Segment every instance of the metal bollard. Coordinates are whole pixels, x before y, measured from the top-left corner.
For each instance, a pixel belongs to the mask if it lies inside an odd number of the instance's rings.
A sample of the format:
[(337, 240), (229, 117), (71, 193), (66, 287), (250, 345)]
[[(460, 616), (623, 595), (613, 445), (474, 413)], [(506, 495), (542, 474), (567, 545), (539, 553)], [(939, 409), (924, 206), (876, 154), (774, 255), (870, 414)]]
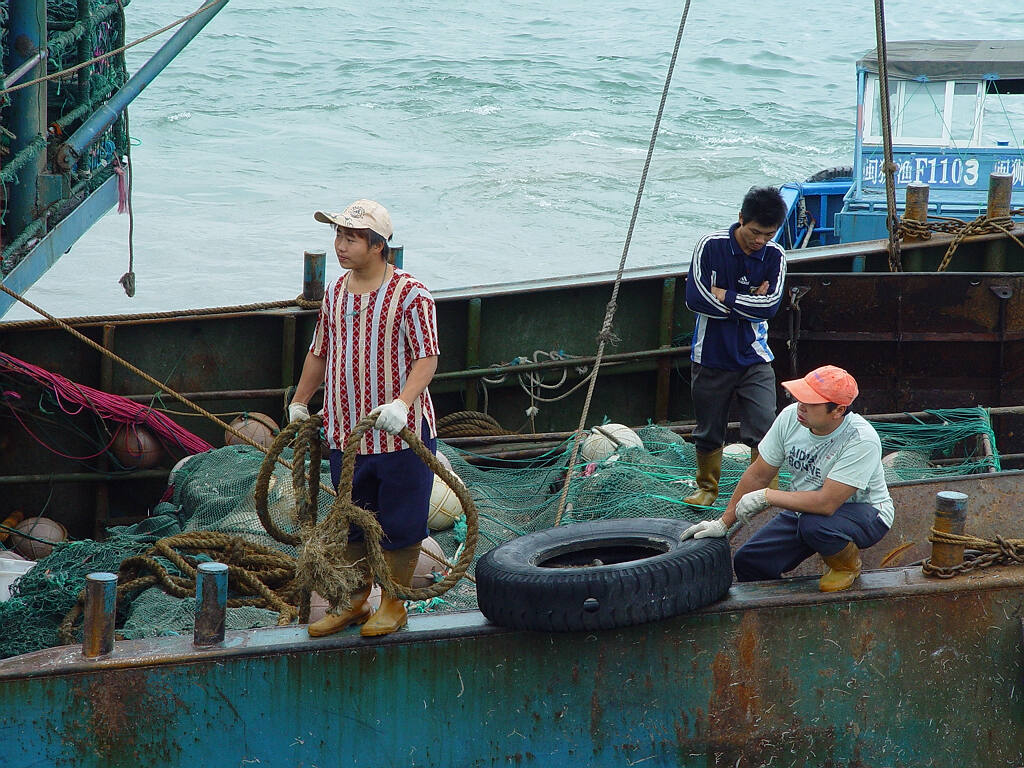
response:
[(83, 655), (87, 658), (97, 658), (109, 654), (113, 649), (115, 623), (117, 578), (116, 574), (105, 572), (96, 572), (86, 575), (83, 639)]
[(200, 563), (197, 570), (194, 646), (209, 646), (223, 643), (225, 636), (225, 620), (228, 584), (228, 565), (217, 562)]
[(990, 173), (987, 206), (987, 215), (991, 218), (997, 218), (1009, 216), (1013, 179), (1010, 174), (1002, 173)]
[(906, 202), (904, 219), (905, 218), (923, 222), (927, 221), (929, 193), (929, 187), (926, 183), (912, 182), (906, 186)]
[[(942, 491), (937, 493), (935, 514), (933, 526), (936, 531), (960, 535), (964, 533), (967, 511), (968, 495), (953, 491)], [(933, 566), (947, 568), (963, 564), (964, 545), (933, 543), (930, 561)]]
[(302, 297), (308, 301), (322, 301), (325, 289), (326, 261), (326, 251), (304, 251), (304, 271)]

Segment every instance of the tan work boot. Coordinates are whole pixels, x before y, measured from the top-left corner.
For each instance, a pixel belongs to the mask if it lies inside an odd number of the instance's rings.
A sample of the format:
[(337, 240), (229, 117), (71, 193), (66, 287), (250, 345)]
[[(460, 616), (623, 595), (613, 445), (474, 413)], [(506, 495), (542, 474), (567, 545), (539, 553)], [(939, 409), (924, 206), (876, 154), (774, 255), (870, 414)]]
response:
[(851, 541), (837, 554), (830, 556), (821, 556), (827, 567), (819, 583), (819, 591), (830, 592), (844, 590), (850, 587), (861, 573), (861, 560), (857, 546)]
[(696, 480), (698, 488), (695, 493), (684, 499), (684, 503), (697, 506), (710, 506), (717, 500), (721, 470), (721, 464), (723, 448), (710, 452), (702, 452), (698, 450), (696, 454), (697, 463)]
[(372, 588), (372, 584), (366, 562), (366, 546), (364, 541), (348, 544), (345, 551), (345, 558), (359, 569), (365, 578), (365, 585), (358, 588), (350, 595), (351, 604), (349, 609), (338, 614), (327, 613), (324, 617), (308, 626), (309, 636), (318, 637), (330, 635), (350, 626), (364, 623), (370, 618), (372, 610), (367, 601)]
[[(759, 452), (757, 446), (751, 446), (751, 456), (750, 463), (753, 464), (759, 456)], [(778, 489), (779, 479), (778, 473), (777, 472), (767, 487), (771, 489)]]
[[(393, 598), (384, 593), (379, 608), (361, 628), (361, 636), (379, 636), (392, 633), (404, 627), (409, 622), (404, 600)], [(420, 543), (402, 549), (383, 552), (384, 558), (390, 568), (394, 581), (403, 586), (411, 586), (413, 577), (420, 553)]]

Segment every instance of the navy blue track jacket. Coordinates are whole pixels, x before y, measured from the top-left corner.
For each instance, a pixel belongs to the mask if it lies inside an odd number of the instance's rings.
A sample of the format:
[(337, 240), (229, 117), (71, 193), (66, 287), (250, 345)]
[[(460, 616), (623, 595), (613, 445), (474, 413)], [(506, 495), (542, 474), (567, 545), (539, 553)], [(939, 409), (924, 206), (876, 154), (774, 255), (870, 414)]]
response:
[[(746, 255), (733, 235), (738, 223), (727, 229), (704, 236), (696, 245), (686, 281), (686, 306), (697, 314), (691, 353), (691, 361), (707, 367), (728, 370), (741, 370), (758, 363), (771, 362), (774, 357), (768, 345), (768, 319), (774, 317), (781, 303), (786, 271), (785, 251), (773, 241), (753, 254)], [(719, 302), (709, 289), (714, 286), (727, 290), (724, 302)], [(761, 296), (752, 294), (766, 279), (769, 283), (768, 294)]]

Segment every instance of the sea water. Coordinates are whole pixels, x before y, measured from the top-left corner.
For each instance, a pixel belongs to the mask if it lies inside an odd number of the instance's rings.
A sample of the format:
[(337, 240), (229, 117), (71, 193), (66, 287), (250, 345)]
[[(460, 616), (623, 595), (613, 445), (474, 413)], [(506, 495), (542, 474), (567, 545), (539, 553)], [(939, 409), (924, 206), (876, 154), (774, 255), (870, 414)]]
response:
[[(239, 304), (293, 298), (301, 289), (303, 250), (328, 250), (328, 279), (339, 274), (329, 228), (312, 220), (316, 209), (339, 210), (357, 197), (377, 198), (390, 209), (407, 268), (433, 288), (463, 287), (616, 269), (621, 256), (684, 2), (605, 3), (588, 0), (504, 0), (354, 3), (302, 0), (297, 4), (233, 0), (131, 106), (135, 297), (127, 298), (117, 280), (129, 268), (128, 215), (107, 214), (27, 295), (55, 315), (70, 316)], [(876, 44), (872, 2), (693, 0), (626, 265), (685, 264), (700, 233), (731, 224), (748, 187), (803, 179), (822, 168), (851, 164), (856, 113), (855, 62)], [(1018, 37), (1024, 13), (1018, 0), (997, 0), (985, 4), (889, 0), (886, 9), (889, 40)], [(137, 38), (201, 6), (199, 0), (130, 4), (128, 38)], [(169, 36), (164, 35), (128, 51), (129, 68), (134, 72)], [(4, 319), (35, 317), (17, 306)]]

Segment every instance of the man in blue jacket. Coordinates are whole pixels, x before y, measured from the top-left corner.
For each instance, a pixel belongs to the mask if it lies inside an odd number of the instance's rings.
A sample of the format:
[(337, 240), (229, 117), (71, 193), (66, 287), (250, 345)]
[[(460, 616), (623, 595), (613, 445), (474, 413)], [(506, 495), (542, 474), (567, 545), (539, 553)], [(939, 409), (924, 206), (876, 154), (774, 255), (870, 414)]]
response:
[(694, 436), (697, 452), (697, 491), (684, 500), (690, 505), (711, 506), (718, 496), (722, 454), (730, 406), (734, 396), (741, 416), (740, 440), (752, 449), (752, 461), (757, 457), (757, 445), (771, 427), (776, 413), (776, 385), (771, 363), (774, 357), (768, 345), (768, 320), (777, 313), (783, 294), (786, 266), (785, 251), (771, 239), (785, 219), (786, 205), (776, 188), (752, 188), (744, 197), (737, 222), (727, 229), (704, 236), (695, 247), (686, 282), (686, 304), (696, 315), (691, 354), (691, 394), (698, 424)]

